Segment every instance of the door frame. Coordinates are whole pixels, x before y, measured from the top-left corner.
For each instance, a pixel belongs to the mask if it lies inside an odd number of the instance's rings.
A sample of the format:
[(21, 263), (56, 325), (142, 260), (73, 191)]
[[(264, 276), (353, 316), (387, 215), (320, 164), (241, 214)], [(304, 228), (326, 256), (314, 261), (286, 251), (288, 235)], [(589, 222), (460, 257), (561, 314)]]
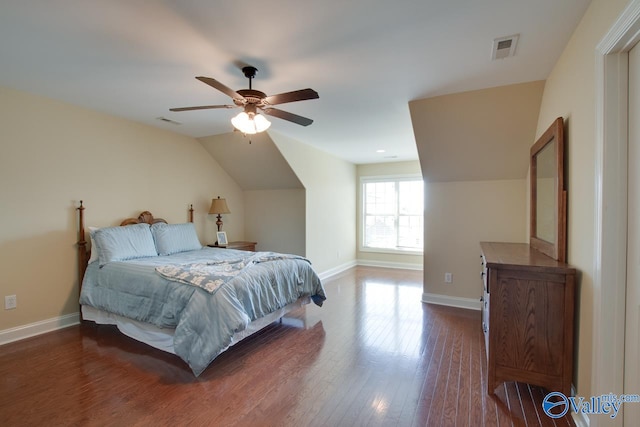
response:
[[(595, 193), (594, 290), (593, 357), (592, 390), (594, 395), (609, 393), (622, 394), (624, 389), (624, 361), (627, 236), (627, 198), (628, 124), (628, 52), (640, 39), (640, 0), (631, 0), (596, 48), (596, 147)], [(622, 425), (623, 418), (593, 417), (590, 426)]]

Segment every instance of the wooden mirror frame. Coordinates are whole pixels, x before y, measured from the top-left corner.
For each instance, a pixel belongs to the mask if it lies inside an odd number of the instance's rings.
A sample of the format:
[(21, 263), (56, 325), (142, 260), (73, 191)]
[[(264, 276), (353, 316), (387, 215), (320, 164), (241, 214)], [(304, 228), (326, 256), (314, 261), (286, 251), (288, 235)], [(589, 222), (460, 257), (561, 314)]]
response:
[[(530, 246), (539, 251), (561, 262), (566, 262), (566, 251), (567, 193), (564, 187), (564, 126), (562, 116), (550, 126), (531, 148), (530, 153)], [(555, 238), (550, 242), (540, 238), (537, 231), (537, 198), (538, 194), (537, 183), (537, 155), (549, 144), (555, 142), (556, 181), (554, 187), (555, 192), (554, 221)]]

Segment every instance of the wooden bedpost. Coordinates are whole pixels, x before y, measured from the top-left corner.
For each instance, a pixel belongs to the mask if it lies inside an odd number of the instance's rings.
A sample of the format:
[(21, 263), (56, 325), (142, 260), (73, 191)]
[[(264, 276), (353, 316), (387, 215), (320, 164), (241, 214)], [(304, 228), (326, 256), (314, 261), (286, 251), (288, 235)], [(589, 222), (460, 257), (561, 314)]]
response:
[(189, 210), (189, 222), (193, 223), (193, 213), (194, 211), (193, 206), (191, 203)]
[(81, 289), (84, 275), (86, 269), (88, 264), (88, 259), (89, 259), (86, 247), (87, 243), (85, 239), (84, 220), (84, 208), (82, 199), (80, 205), (77, 209), (79, 212), (79, 236), (77, 244), (78, 252), (78, 270), (79, 286), (79, 290)]

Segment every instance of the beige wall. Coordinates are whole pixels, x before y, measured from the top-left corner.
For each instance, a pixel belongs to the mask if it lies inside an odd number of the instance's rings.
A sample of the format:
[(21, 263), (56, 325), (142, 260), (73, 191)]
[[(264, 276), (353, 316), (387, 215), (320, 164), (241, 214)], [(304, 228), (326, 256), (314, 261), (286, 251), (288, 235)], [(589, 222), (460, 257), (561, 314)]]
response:
[(77, 265), (75, 245), (77, 238), (76, 206), (81, 198), (85, 201), (86, 225), (101, 226), (114, 225), (124, 218), (137, 215), (144, 209), (173, 222), (186, 222), (189, 203), (194, 203), (195, 221), (202, 244), (211, 241), (215, 230), (215, 219), (207, 215), (210, 199), (218, 194), (226, 196), (233, 214), (224, 217), (224, 229), (237, 238), (244, 238), (244, 201), (242, 191), (219, 166), (196, 140), (96, 112), (5, 88), (0, 88), (0, 208), (1, 229), (0, 238), (0, 297), (17, 294), (18, 308), (14, 310), (0, 309), (0, 330), (53, 318), (78, 311)]
[(310, 146), (272, 131), (270, 136), (306, 189), (306, 255), (313, 263), (315, 270), (322, 274), (346, 264), (353, 263), (355, 259), (356, 237), (355, 221), (356, 179), (356, 166), (349, 162), (342, 160)]
[(430, 182), (499, 180), (506, 179), (523, 179), (527, 174), (529, 150), (534, 140), (539, 109), (545, 81), (530, 82), (446, 95), (412, 101), (409, 105), (422, 171), (426, 180)]
[[(251, 136), (244, 136), (238, 132), (226, 133), (197, 139), (209, 153), (227, 172), (243, 190), (245, 207), (244, 232), (246, 240), (257, 241), (256, 249), (262, 251), (273, 251), (306, 255), (305, 220), (305, 191), (304, 187), (289, 164), (273, 141), (269, 131)], [(230, 240), (240, 240), (235, 236), (227, 234)]]
[(380, 265), (384, 265), (413, 268), (422, 268), (423, 262), (423, 255), (416, 255), (385, 253), (361, 251), (360, 248), (362, 240), (362, 207), (360, 179), (364, 177), (380, 176), (407, 175), (416, 175), (421, 177), (422, 174), (419, 161), (409, 161), (405, 162), (398, 162), (367, 164), (357, 165), (357, 193), (356, 206), (357, 242), (356, 240), (357, 251), (356, 255), (359, 262), (368, 263), (376, 263)]
[(260, 251), (272, 251), (306, 256), (305, 235), (305, 189), (281, 189), (279, 190), (257, 190), (244, 192), (245, 208), (245, 238), (258, 243), (256, 249)]
[[(479, 241), (524, 242), (526, 237), (525, 229), (526, 205), (525, 201), (526, 179), (513, 180), (449, 182), (443, 183), (427, 183), (425, 190), (425, 238), (424, 285), (426, 293), (478, 300), (482, 293), (480, 254)], [(447, 271), (453, 274), (453, 284), (444, 283), (444, 275)]]
[[(531, 82), (440, 96), (410, 102), (410, 109), (422, 172), (425, 179), (425, 229), (424, 284), (425, 299), (444, 301), (461, 298), (456, 303), (472, 307), (479, 306), (478, 300), (482, 290), (480, 278), (479, 241), (499, 241), (526, 242), (527, 177), (529, 150), (534, 141), (539, 109), (545, 84), (542, 80)], [(453, 283), (445, 284), (443, 275), (448, 272), (453, 274)]]
[(594, 292), (593, 286), (594, 261), (595, 139), (596, 87), (595, 64), (596, 46), (613, 24), (627, 2), (623, 0), (593, 0), (590, 6), (547, 80), (541, 106), (537, 130), (537, 135), (541, 135), (557, 116), (565, 118), (566, 156), (567, 160), (566, 183), (568, 194), (568, 262), (580, 271), (578, 315), (577, 364), (574, 380), (579, 396), (589, 396), (596, 392), (608, 392), (621, 393), (621, 390), (591, 390)]

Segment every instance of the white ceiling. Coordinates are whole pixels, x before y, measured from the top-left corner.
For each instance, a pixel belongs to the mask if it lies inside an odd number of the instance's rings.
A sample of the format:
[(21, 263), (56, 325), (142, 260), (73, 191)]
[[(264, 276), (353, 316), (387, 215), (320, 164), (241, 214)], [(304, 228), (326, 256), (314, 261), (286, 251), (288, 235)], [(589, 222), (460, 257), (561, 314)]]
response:
[[(292, 0), (230, 1), (164, 0), (5, 0), (0, 6), (0, 84), (196, 137), (218, 134), (231, 131), (230, 119), (239, 110), (214, 110), (169, 113), (171, 107), (230, 103), (227, 96), (196, 80), (194, 76), (210, 76), (236, 90), (249, 87), (239, 64), (251, 64), (259, 69), (252, 87), (271, 95), (309, 87), (317, 90), (321, 99), (281, 105), (281, 109), (316, 120), (307, 128), (275, 118), (270, 119), (278, 132), (355, 163), (418, 159), (408, 107), (411, 100), (450, 93), (545, 79), (589, 4), (589, 0), (328, 0), (316, 1)], [(515, 57), (491, 61), (492, 39), (520, 33)], [(179, 126), (158, 121), (159, 116), (181, 122)]]

